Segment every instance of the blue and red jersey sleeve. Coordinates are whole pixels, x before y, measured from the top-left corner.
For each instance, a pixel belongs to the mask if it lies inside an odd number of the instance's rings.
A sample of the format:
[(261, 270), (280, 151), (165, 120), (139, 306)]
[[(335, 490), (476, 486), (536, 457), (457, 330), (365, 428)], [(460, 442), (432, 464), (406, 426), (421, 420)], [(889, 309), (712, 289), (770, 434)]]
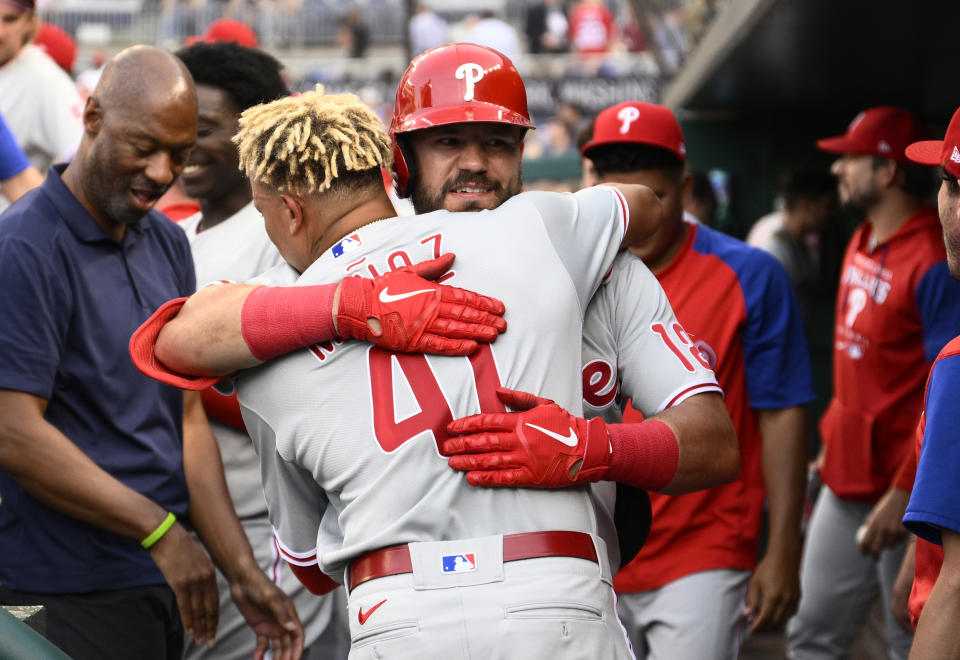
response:
[(767, 254), (758, 251), (750, 254), (740, 276), (747, 309), (747, 323), (742, 336), (744, 349), (746, 374), (751, 406), (756, 409), (779, 409), (807, 403), (814, 399), (811, 364), (800, 313), (794, 290), (788, 276), (782, 266)]
[(746, 318), (740, 337), (744, 352), (744, 364), (750, 407), (757, 409), (774, 410), (805, 404), (815, 399), (809, 355), (799, 308), (793, 287), (785, 270), (771, 255), (714, 232), (699, 228), (695, 249), (704, 252), (711, 251), (735, 272), (744, 301)]
[(919, 280), (915, 290), (915, 299), (924, 329), (924, 348), (928, 362), (932, 362), (943, 347), (952, 339), (960, 333), (960, 284), (950, 277), (947, 262), (942, 260), (929, 267)]
[[(924, 417), (925, 425), (916, 478), (903, 524), (918, 536), (933, 543), (941, 543), (940, 529), (945, 528), (960, 533), (960, 440), (956, 432), (960, 425), (960, 407), (956, 402), (956, 394), (960, 389), (960, 354), (955, 353), (939, 359), (932, 368), (928, 385)], [(955, 350), (960, 348), (959, 340)]]

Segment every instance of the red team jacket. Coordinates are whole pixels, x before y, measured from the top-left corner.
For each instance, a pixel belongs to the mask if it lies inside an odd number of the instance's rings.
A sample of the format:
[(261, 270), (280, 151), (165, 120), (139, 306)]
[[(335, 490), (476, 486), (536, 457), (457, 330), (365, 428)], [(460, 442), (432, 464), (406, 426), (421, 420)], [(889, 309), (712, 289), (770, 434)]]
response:
[(867, 221), (857, 229), (846, 250), (837, 302), (833, 357), (833, 397), (819, 425), (826, 450), (821, 479), (840, 498), (875, 500), (894, 483), (909, 490), (913, 476), (898, 474), (913, 448), (911, 443), (921, 410), (924, 381), (931, 362), (945, 343), (960, 331), (960, 287), (949, 277), (939, 221), (935, 209), (923, 206), (886, 242), (871, 247), (872, 228)]
[[(657, 275), (677, 317), (710, 363), (724, 392), (726, 405), (739, 438), (741, 468), (739, 480), (716, 488), (678, 496), (650, 493), (653, 517), (650, 535), (638, 556), (615, 577), (615, 588), (622, 593), (653, 590), (684, 576), (707, 569), (754, 569), (765, 493), (761, 469), (761, 439), (754, 409), (778, 409), (807, 403), (814, 398), (810, 365), (801, 319), (792, 286), (783, 268), (770, 255), (702, 225), (688, 225), (685, 243), (671, 264)], [(626, 409), (624, 421), (636, 421), (637, 412)]]
[(960, 412), (955, 402), (960, 382), (960, 336), (947, 344), (940, 353), (931, 369), (924, 396), (925, 410), (915, 435), (915, 449), (919, 464), (915, 485), (904, 519), (904, 525), (917, 535), (916, 548), (915, 577), (909, 600), (910, 616), (915, 625), (937, 579), (943, 562), (943, 552), (940, 535), (941, 527), (960, 533), (960, 444), (956, 440), (957, 426), (960, 421)]

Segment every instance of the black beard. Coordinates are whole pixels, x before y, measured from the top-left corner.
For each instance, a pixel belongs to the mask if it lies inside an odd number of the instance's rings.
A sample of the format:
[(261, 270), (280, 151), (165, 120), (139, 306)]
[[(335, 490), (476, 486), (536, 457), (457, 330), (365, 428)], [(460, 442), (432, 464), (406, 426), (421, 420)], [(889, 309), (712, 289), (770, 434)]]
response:
[[(494, 209), (522, 190), (522, 173), (518, 172), (515, 185), (509, 190), (497, 182), (480, 175), (462, 172), (451, 182), (446, 184), (437, 195), (432, 196), (420, 185), (419, 176), (411, 175), (407, 187), (411, 201), (417, 214), (423, 214), (443, 209), (443, 202), (447, 194), (456, 187), (471, 183), (477, 183), (490, 189), (498, 200)], [(478, 203), (470, 203), (460, 211), (474, 211), (485, 210)]]

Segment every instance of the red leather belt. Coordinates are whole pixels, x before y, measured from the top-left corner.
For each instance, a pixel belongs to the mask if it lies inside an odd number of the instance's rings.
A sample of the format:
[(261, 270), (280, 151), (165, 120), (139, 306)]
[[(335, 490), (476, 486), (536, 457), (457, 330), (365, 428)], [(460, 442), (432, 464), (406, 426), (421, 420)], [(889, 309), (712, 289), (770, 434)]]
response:
[[(594, 543), (590, 534), (571, 531), (542, 531), (507, 535), (503, 536), (503, 562), (527, 559), (557, 556), (580, 558), (596, 562), (598, 560)], [(409, 551), (407, 545), (400, 545), (377, 550), (360, 557), (351, 564), (349, 574), (349, 586), (351, 591), (361, 584), (370, 580), (393, 575), (411, 573), (413, 569)]]

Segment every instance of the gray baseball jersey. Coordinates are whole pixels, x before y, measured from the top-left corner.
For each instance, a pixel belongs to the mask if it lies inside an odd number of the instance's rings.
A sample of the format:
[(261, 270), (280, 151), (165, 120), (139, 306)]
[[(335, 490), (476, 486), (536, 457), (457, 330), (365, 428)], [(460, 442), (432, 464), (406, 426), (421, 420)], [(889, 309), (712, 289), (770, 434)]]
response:
[[(244, 282), (285, 263), (266, 233), (263, 218), (251, 202), (229, 218), (211, 228), (197, 232), (203, 214), (198, 213), (183, 220), (179, 225), (185, 232), (190, 243), (197, 277), (198, 289), (217, 281)], [(249, 437), (244, 431), (211, 419), (210, 423), (219, 444), (229, 491), (240, 520), (267, 514), (260, 480), (258, 460)]]
[(279, 264), (284, 263), (282, 257), (267, 235), (263, 218), (251, 201), (231, 217), (210, 228), (199, 231), (202, 214), (197, 213), (181, 221), (179, 225), (185, 232), (191, 245), (199, 289), (212, 282), (226, 280), (233, 282), (244, 282), (269, 271)]
[[(473, 488), (438, 455), (437, 442), (449, 420), (483, 411), (503, 410), (494, 393), (497, 385), (538, 393), (573, 411), (580, 407), (580, 350), (583, 310), (613, 262), (626, 225), (626, 205), (614, 188), (602, 187), (571, 194), (523, 193), (493, 211), (454, 214), (440, 211), (422, 216), (376, 222), (344, 238), (308, 269), (297, 284), (327, 283), (352, 274), (367, 276), (450, 252), (458, 255), (448, 284), (478, 290), (504, 300), (509, 328), (493, 345), (485, 345), (470, 358), (397, 354), (358, 341), (334, 342), (299, 351), (236, 376), (246, 426), (258, 446), (264, 487), (272, 521), (285, 559), (306, 565), (317, 562), (325, 573), (339, 577), (349, 560), (377, 548), (418, 541), (432, 541), (545, 530), (598, 531), (596, 510), (586, 486), (558, 490)], [(405, 296), (417, 293), (384, 290), (383, 295)]]
[(684, 346), (685, 332), (677, 320), (665, 293), (656, 278), (640, 260), (627, 251), (617, 257), (611, 272), (590, 303), (584, 323), (583, 348), (583, 407), (587, 418), (599, 416), (612, 423), (622, 422), (622, 410), (628, 399), (632, 399), (632, 405), (647, 418), (695, 394), (708, 391), (721, 391), (713, 371), (696, 360), (681, 359), (677, 353), (677, 346)]
[[(259, 463), (250, 438), (245, 431), (211, 419), (210, 424), (218, 443), (230, 496), (261, 569), (293, 600), (305, 628), (305, 644), (316, 652), (326, 652), (329, 657), (346, 656), (345, 638), (338, 641), (335, 628), (344, 624), (331, 624), (337, 617), (335, 598), (319, 598), (308, 592), (277, 554), (260, 479)], [(218, 281), (246, 281), (268, 270), (279, 283), (292, 283), (289, 273), (297, 274), (284, 261), (266, 233), (263, 218), (251, 202), (229, 218), (211, 228), (197, 232), (203, 214), (196, 214), (179, 223), (190, 243), (199, 287)], [(211, 649), (190, 639), (186, 641), (184, 657), (193, 660), (210, 658), (242, 660), (251, 657), (256, 644), (256, 636), (234, 604), (226, 578), (217, 572), (220, 612), (216, 646)]]
[[(583, 410), (586, 418), (601, 417), (610, 424), (622, 422), (622, 409), (631, 398), (634, 407), (648, 417), (695, 394), (708, 391), (721, 391), (713, 372), (695, 361), (691, 370), (689, 360), (681, 361), (664, 340), (663, 333), (676, 336), (679, 325), (664, 291), (655, 277), (640, 259), (625, 251), (616, 258), (612, 269), (590, 302), (583, 325), (582, 360)], [(598, 512), (600, 535), (606, 543), (611, 565), (618, 566), (620, 558), (613, 516), (616, 498), (615, 484), (608, 482), (597, 482), (590, 487)]]

